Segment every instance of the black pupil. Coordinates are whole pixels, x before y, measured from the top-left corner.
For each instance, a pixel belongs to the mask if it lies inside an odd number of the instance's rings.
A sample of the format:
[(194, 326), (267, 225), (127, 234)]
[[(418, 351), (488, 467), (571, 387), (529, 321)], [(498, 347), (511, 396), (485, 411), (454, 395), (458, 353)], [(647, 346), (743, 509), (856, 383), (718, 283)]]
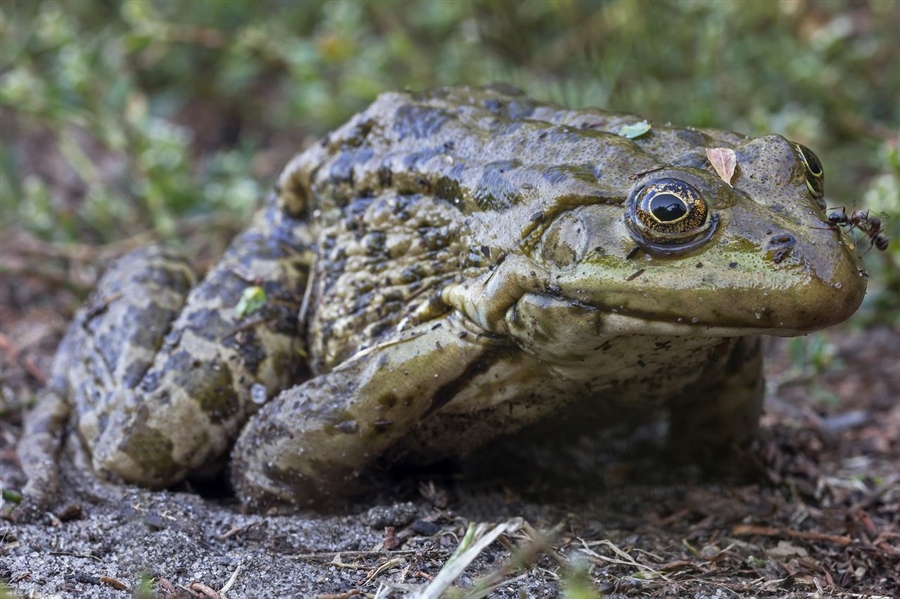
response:
[(816, 155), (810, 150), (804, 146), (800, 146), (808, 167), (811, 174), (817, 177), (821, 175), (823, 171), (821, 164)]
[(669, 222), (677, 220), (682, 217), (687, 213), (687, 209), (683, 201), (675, 195), (669, 193), (657, 194), (649, 200), (648, 206), (649, 210), (655, 218), (662, 222)]
[(809, 156), (807, 156), (808, 163), (810, 167), (810, 171), (817, 176), (822, 173), (822, 169), (821, 165), (813, 154)]

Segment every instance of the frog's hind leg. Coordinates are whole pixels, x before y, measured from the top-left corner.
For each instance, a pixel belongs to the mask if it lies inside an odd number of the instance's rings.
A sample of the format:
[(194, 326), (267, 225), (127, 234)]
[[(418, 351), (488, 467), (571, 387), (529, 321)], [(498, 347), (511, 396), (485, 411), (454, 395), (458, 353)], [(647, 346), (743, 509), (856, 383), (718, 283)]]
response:
[(710, 376), (704, 376), (702, 382), (687, 390), (670, 404), (670, 419), (669, 442), (676, 457), (714, 468), (722, 457), (749, 443), (757, 432), (764, 399), (764, 379), (762, 369), (761, 339), (757, 337), (742, 337), (737, 339), (730, 353), (710, 366)]
[[(79, 312), (56, 359), (60, 366), (58, 394), (68, 397), (79, 438), (91, 454), (94, 470), (108, 477), (158, 488), (169, 486), (211, 464), (220, 463), (246, 419), (280, 389), (297, 383), (303, 372), (302, 333), (296, 317), (307, 281), (309, 232), (305, 223), (284, 213), (273, 199), (258, 213), (252, 226), (234, 241), (226, 254), (198, 286), (189, 262), (172, 251), (157, 247), (144, 248), (122, 258), (103, 276), (89, 304)], [(264, 300), (256, 310), (243, 311), (238, 306), (246, 291), (257, 287)]]
[(28, 482), (22, 491), (22, 499), (19, 505), (15, 507), (14, 516), (17, 522), (30, 522), (45, 512), (57, 495), (59, 488), (58, 456), (69, 415), (69, 409), (64, 394), (58, 389), (49, 388), (42, 391), (36, 406), (26, 414), (24, 430), (17, 449), (21, 467)]
[(17, 450), (22, 469), (28, 481), (23, 490), (23, 502), (14, 512), (18, 520), (30, 520), (47, 509), (56, 497), (59, 486), (59, 453), (73, 406), (76, 420), (83, 417), (86, 424), (97, 421), (107, 407), (102, 404), (115, 377), (146, 371), (158, 346), (194, 280), (193, 272), (184, 261), (156, 246), (128, 254), (105, 274), (87, 305), (79, 311), (57, 350), (46, 388), (41, 391), (37, 405), (25, 415), (24, 431)]
[[(114, 389), (116, 409), (110, 412), (107, 422), (96, 422), (96, 430), (100, 435), (93, 449), (94, 462), (129, 481), (152, 487), (166, 487), (192, 474), (212, 474), (223, 465), (231, 445), (248, 417), (280, 390), (295, 384), (305, 375), (302, 332), (297, 318), (308, 278), (310, 234), (304, 221), (292, 218), (280, 208), (273, 197), (257, 215), (251, 227), (236, 238), (220, 261), (190, 293), (167, 331), (147, 370), (129, 370), (114, 378), (125, 385)], [(256, 311), (240, 307), (248, 292), (264, 299)], [(81, 427), (82, 438), (93, 432)], [(98, 428), (106, 424), (106, 436)]]

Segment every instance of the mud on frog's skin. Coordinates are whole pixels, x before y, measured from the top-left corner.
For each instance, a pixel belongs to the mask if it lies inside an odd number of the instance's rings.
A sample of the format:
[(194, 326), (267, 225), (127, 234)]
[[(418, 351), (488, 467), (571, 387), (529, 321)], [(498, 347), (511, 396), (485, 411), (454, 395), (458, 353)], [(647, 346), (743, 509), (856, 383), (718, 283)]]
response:
[[(346, 492), (348, 483), (375, 460), (429, 460), (473, 450), (497, 435), (571, 409), (587, 419), (595, 406), (670, 409), (672, 443), (687, 453), (704, 453), (751, 438), (763, 401), (758, 335), (798, 335), (843, 321), (856, 310), (866, 290), (860, 262), (824, 220), (822, 167), (810, 150), (775, 135), (751, 139), (725, 131), (656, 126), (633, 140), (620, 133), (641, 118), (596, 110), (569, 110), (532, 100), (514, 89), (494, 87), (382, 94), (372, 106), (291, 162), (251, 227), (198, 286), (187, 262), (160, 248), (148, 248), (124, 258), (106, 275), (61, 345), (43, 403), (31, 416), (21, 453), (34, 495), (53, 484), (47, 466), (61, 423), (71, 419), (98, 475), (158, 488), (222, 467), (232, 444), (232, 481), (242, 501), (258, 507), (278, 501), (310, 506)], [(250, 285), (264, 286), (269, 301), (260, 313), (239, 317), (234, 306)], [(728, 183), (711, 167), (708, 148), (731, 149), (737, 166)]]

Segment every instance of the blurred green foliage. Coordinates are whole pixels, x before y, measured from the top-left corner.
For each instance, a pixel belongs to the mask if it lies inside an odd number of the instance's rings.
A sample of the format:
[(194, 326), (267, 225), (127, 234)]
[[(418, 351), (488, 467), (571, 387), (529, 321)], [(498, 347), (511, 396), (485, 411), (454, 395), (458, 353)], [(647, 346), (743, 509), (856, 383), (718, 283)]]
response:
[[(900, 238), (900, 43), (900, 3), (893, 0), (743, 2), (686, 0), (674, 2), (539, 0), (527, 2), (343, 2), (90, 0), (70, 1), (4, 0), (0, 6), (0, 228), (19, 227), (48, 240), (108, 242), (150, 227), (169, 239), (177, 236), (175, 223), (184, 216), (225, 212), (241, 222), (292, 151), (334, 127), (385, 90), (506, 81), (536, 96), (575, 106), (595, 105), (633, 112), (658, 121), (732, 129), (752, 135), (774, 131), (814, 148), (826, 166), (829, 203), (834, 206), (865, 204), (884, 217), (887, 235)], [(890, 291), (876, 301), (895, 306), (900, 292), (900, 239), (886, 253), (872, 252), (867, 258), (874, 285)]]

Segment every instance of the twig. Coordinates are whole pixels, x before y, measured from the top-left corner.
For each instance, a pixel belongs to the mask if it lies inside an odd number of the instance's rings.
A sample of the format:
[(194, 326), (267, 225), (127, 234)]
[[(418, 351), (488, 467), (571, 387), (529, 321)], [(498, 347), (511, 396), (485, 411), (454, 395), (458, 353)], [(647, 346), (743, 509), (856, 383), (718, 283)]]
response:
[(125, 591), (130, 590), (130, 587), (125, 583), (117, 579), (107, 576), (100, 576), (99, 579), (100, 582), (108, 585), (117, 590), (123, 590)]
[[(299, 554), (291, 556), (292, 559), (304, 560), (304, 559), (317, 561), (321, 560), (330, 561), (344, 556), (355, 557), (368, 557), (372, 558), (383, 557), (386, 553), (392, 556), (403, 555), (421, 555), (423, 552), (416, 550), (403, 550), (399, 551), (353, 551), (323, 552)], [(430, 553), (431, 556), (441, 556), (447, 553), (442, 551)]]
[[(604, 562), (630, 566), (634, 567), (644, 575), (651, 575), (669, 581), (669, 578), (657, 570), (646, 565), (638, 562), (627, 553), (619, 548), (609, 540), (603, 540), (590, 543), (590, 545), (582, 539), (578, 539), (582, 542), (583, 547), (582, 552), (586, 554), (589, 560), (595, 563)], [(619, 558), (613, 558), (601, 555), (597, 553), (590, 548), (591, 545), (602, 545), (611, 549)]]
[(358, 589), (352, 589), (346, 592), (338, 594), (325, 594), (317, 595), (315, 599), (349, 599), (352, 597), (361, 596), (362, 592)]
[(251, 522), (242, 526), (232, 526), (229, 530), (217, 536), (218, 540), (226, 540), (232, 536), (239, 533), (249, 529), (262, 523), (261, 521), (254, 521), (256, 522)]
[(223, 587), (219, 590), (219, 594), (225, 599), (227, 593), (233, 586), (236, 580), (237, 576), (241, 569), (243, 563), (238, 563), (233, 573), (229, 579)]
[(374, 569), (367, 577), (361, 586), (365, 586), (369, 584), (379, 575), (386, 570), (398, 565), (405, 563), (405, 560), (398, 557), (389, 560)]
[(747, 536), (752, 535), (771, 536), (775, 537), (782, 536), (813, 541), (823, 541), (833, 543), (845, 547), (852, 545), (855, 541), (849, 537), (812, 532), (802, 531), (796, 531), (788, 529), (743, 524), (739, 524), (732, 527), (732, 534), (736, 536)]
[(222, 599), (220, 594), (214, 589), (203, 583), (195, 582), (190, 584), (190, 590), (196, 592), (201, 593), (211, 599)]

